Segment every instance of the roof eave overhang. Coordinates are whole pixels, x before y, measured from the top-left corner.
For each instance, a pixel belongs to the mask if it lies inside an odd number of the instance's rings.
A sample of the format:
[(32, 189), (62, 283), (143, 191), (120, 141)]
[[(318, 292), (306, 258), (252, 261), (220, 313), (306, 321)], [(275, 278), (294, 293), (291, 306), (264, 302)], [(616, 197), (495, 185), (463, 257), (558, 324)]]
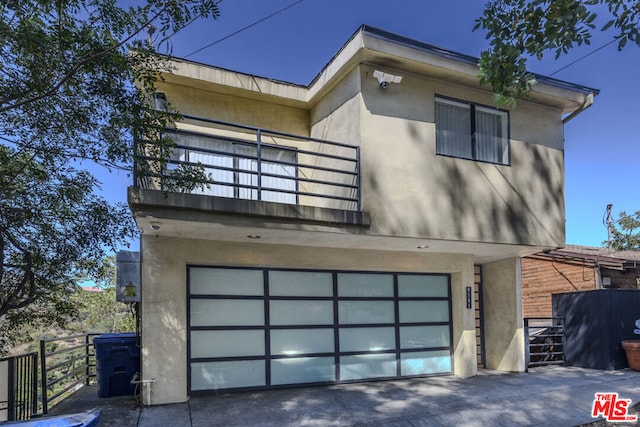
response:
[[(243, 73), (180, 59), (172, 59), (173, 73), (163, 75), (166, 82), (254, 99), (259, 99), (302, 108), (310, 108), (339, 82), (346, 75), (360, 64), (369, 63), (386, 68), (446, 81), (490, 92), (490, 87), (481, 87), (479, 83), (477, 58), (404, 37), (368, 26), (361, 26), (308, 85), (300, 85)], [(537, 81), (527, 100), (562, 110), (562, 114), (570, 114), (585, 107), (599, 90), (539, 75), (535, 75)]]

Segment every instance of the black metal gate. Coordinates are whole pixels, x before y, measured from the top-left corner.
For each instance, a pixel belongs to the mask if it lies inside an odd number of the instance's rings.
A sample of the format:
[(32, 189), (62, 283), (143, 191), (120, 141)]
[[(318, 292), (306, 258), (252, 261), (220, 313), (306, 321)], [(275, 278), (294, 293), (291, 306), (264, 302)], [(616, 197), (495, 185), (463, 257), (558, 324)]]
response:
[(484, 331), (483, 293), (482, 276), (482, 266), (476, 264), (474, 271), (475, 320), (476, 342), (477, 368), (486, 368), (486, 355)]
[(552, 317), (548, 318), (524, 318), (524, 332), (527, 345), (525, 345), (527, 368), (540, 366), (549, 365), (560, 365), (565, 363), (565, 319), (562, 317)]
[(31, 352), (26, 354), (0, 359), (0, 377), (6, 377), (6, 389), (1, 392), (6, 394), (6, 400), (0, 401), (0, 414), (5, 415), (0, 418), (2, 422), (4, 417), (8, 421), (29, 420), (33, 414), (37, 413), (38, 402), (37, 399), (38, 385), (37, 352)]

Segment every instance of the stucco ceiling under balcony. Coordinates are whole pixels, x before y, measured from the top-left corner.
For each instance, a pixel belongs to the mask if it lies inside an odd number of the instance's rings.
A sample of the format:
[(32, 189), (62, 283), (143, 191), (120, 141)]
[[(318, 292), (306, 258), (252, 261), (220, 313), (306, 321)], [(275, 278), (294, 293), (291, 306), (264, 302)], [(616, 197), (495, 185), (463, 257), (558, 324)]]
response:
[[(280, 209), (267, 203), (267, 210), (258, 208), (255, 212), (239, 212), (232, 207), (227, 213), (219, 207), (214, 209), (198, 207), (199, 202), (205, 203), (217, 198), (205, 196), (166, 194), (160, 191), (129, 188), (129, 203), (140, 231), (145, 236), (150, 236), (206, 240), (234, 243), (248, 243), (258, 245), (282, 245), (327, 248), (382, 251), (394, 251), (430, 254), (451, 254), (472, 256), (475, 263), (479, 264), (532, 254), (549, 248), (534, 246), (432, 239), (427, 236), (399, 236), (377, 235), (371, 232), (367, 213), (361, 212), (341, 213), (336, 210), (325, 212), (315, 210), (305, 211), (305, 207), (295, 206), (284, 206)], [(258, 203), (254, 201), (242, 201), (251, 204)], [(269, 212), (269, 208), (277, 210)]]

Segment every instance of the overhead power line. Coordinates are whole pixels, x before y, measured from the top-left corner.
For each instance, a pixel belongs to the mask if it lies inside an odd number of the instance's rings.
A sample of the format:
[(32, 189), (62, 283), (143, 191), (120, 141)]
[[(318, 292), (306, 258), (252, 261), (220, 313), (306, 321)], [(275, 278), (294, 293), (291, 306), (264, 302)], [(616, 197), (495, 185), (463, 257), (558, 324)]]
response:
[(563, 67), (550, 74), (549, 75), (549, 76), (553, 76), (558, 73), (590, 56), (601, 50), (615, 42), (618, 39), (614, 39), (592, 51), (586, 54), (570, 63)]
[(197, 53), (210, 47), (234, 36), (263, 22), (291, 8), (304, 1), (305, 0), (299, 0), (285, 7), (246, 26), (228, 35), (214, 41), (190, 53), (184, 57), (185, 59)]

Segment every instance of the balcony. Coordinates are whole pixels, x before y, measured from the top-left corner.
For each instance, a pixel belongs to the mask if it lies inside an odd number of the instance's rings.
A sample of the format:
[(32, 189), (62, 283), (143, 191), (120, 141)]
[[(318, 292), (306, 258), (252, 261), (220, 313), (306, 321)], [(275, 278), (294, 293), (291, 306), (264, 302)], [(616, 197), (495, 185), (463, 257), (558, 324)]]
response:
[[(369, 215), (362, 211), (360, 180), (360, 148), (357, 146), (191, 116), (184, 116), (177, 129), (163, 129), (163, 136), (170, 138), (173, 143), (168, 153), (169, 159), (163, 162), (158, 154), (161, 149), (150, 141), (137, 141), (134, 175), (134, 187), (129, 190), (129, 202), (136, 216), (149, 214), (150, 209), (170, 208), (194, 210), (218, 215), (276, 217), (282, 220), (352, 225), (369, 225)], [(194, 168), (204, 179), (195, 187), (183, 181), (178, 171)]]

